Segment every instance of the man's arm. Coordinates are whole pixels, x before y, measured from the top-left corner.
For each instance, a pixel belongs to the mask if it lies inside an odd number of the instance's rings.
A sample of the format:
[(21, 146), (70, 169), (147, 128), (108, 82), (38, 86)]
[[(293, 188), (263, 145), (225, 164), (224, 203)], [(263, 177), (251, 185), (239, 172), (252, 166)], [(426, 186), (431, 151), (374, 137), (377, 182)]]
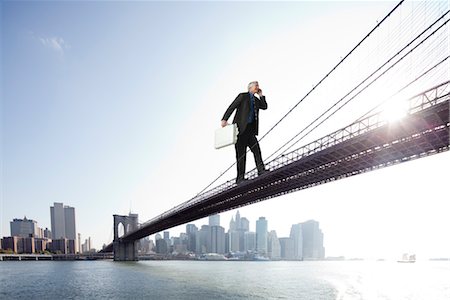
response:
[(261, 99), (255, 98), (259, 100), (256, 101), (259, 101), (259, 108), (263, 110), (266, 110), (268, 106), (266, 100), (265, 96), (260, 96), (260, 98)]
[(226, 123), (229, 118), (233, 112), (240, 104), (242, 100), (242, 94), (239, 94), (231, 104), (228, 108), (223, 116), (222, 121), (222, 127), (226, 126), (227, 123)]

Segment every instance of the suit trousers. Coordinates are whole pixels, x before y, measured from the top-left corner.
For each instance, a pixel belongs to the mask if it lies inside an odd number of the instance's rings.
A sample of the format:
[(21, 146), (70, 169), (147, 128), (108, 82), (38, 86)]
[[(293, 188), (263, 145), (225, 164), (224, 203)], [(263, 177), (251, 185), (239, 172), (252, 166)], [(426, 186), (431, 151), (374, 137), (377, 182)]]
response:
[(237, 180), (243, 179), (245, 174), (246, 162), (246, 156), (247, 148), (248, 146), (253, 153), (257, 170), (260, 171), (264, 170), (264, 164), (262, 160), (261, 152), (259, 144), (255, 134), (256, 132), (255, 122), (251, 122), (253, 123), (247, 124), (246, 128), (243, 133), (239, 134), (237, 141), (235, 145), (236, 152), (237, 166)]

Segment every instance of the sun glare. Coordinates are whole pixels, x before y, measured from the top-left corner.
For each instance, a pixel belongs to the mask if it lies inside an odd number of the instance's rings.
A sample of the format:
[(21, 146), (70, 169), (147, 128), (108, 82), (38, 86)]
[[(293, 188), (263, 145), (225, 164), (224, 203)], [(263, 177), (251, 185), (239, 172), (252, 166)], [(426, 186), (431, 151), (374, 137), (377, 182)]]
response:
[(382, 114), (382, 118), (388, 122), (395, 122), (401, 119), (407, 115), (408, 111), (408, 105), (407, 101), (391, 101), (385, 105), (381, 113)]

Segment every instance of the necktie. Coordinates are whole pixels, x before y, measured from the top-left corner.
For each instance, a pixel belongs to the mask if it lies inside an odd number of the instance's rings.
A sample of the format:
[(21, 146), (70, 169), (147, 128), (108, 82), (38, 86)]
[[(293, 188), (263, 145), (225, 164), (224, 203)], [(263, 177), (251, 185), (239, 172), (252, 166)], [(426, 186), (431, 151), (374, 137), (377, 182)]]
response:
[(248, 118), (248, 123), (252, 123), (254, 120), (254, 98), (253, 94), (250, 93), (250, 110)]

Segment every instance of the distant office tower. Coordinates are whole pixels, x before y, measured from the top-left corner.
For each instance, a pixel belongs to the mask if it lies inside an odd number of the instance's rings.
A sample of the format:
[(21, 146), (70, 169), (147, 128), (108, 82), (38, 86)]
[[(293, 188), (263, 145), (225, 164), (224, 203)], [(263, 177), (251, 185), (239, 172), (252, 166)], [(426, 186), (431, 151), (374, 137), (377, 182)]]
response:
[(241, 229), (241, 220), (239, 210), (237, 210), (235, 220), (236, 229)]
[(84, 242), (81, 246), (81, 251), (82, 253), (86, 253), (91, 252), (92, 247), (91, 246), (91, 239), (90, 237), (87, 239), (85, 239), (85, 244)]
[(78, 245), (77, 246), (78, 252), (82, 253), (80, 252), (82, 252), (81, 243), (81, 235), (82, 234), (78, 233), (78, 237), (77, 242)]
[(197, 253), (201, 254), (211, 252), (211, 230), (209, 225), (202, 225), (200, 230), (198, 231), (199, 237), (198, 241), (199, 243), (197, 249)]
[(325, 255), (325, 250), (323, 246), (323, 234), (319, 226), (319, 222), (312, 220), (310, 220), (303, 223), (302, 222), (303, 245), (303, 259), (311, 259), (315, 260), (320, 259), (324, 259)]
[(239, 242), (239, 231), (233, 230), (234, 231), (229, 231), (229, 252), (238, 252), (240, 251)]
[(256, 233), (254, 232), (245, 232), (244, 235), (244, 251), (252, 251), (252, 252), (256, 251)]
[(52, 237), (55, 239), (64, 238), (76, 240), (75, 210), (75, 208), (68, 206), (64, 206), (63, 203), (54, 203), (54, 206), (50, 207), (51, 216), (52, 232), (53, 233)]
[(268, 257), (272, 259), (280, 259), (281, 255), (281, 248), (279, 240), (277, 236), (276, 231), (273, 230), (269, 232), (268, 237)]
[(188, 224), (186, 225), (187, 243), (187, 250), (191, 252), (196, 252), (196, 235), (198, 231), (198, 228), (193, 224)]
[(67, 239), (76, 241), (77, 239), (76, 228), (75, 223), (76, 225), (75, 218), (75, 207), (66, 206), (64, 207), (65, 221), (65, 236)]
[(226, 232), (225, 235), (225, 253), (229, 253), (230, 251), (230, 245), (229, 232)]
[(161, 254), (167, 254), (169, 253), (169, 249), (168, 245), (167, 240), (160, 238), (156, 240), (156, 253)]
[(37, 238), (40, 237), (39, 230), (38, 226), (36, 221), (24, 217), (23, 219), (13, 219), (12, 223), (10, 221), (11, 236), (26, 237), (33, 237)]
[(229, 227), (229, 231), (237, 230), (236, 229), (236, 223), (233, 217), (232, 218), (230, 221)]
[(281, 259), (292, 260), (293, 260), (295, 256), (294, 253), (294, 240), (288, 237), (283, 237), (285, 238), (279, 238), (280, 246), (280, 255)]
[(223, 227), (219, 226), (210, 226), (210, 230), (211, 234), (210, 236), (211, 242), (211, 247), (209, 252), (213, 253), (224, 254), (225, 252), (225, 230)]
[(54, 203), (54, 206), (50, 207), (51, 217), (51, 221), (52, 239), (57, 239), (64, 238), (66, 237), (65, 224), (65, 216), (63, 203)]
[(268, 225), (267, 221), (264, 217), (260, 217), (256, 222), (256, 249), (259, 254), (263, 255), (267, 255), (267, 235)]
[(248, 232), (249, 230), (249, 220), (247, 218), (243, 217), (240, 220), (240, 227), (237, 229), (243, 230), (241, 231)]
[(164, 231), (163, 234), (164, 239), (166, 240), (170, 240), (170, 236), (169, 231)]
[[(56, 203), (55, 201), (54, 206), (50, 207), (51, 219), (52, 235), (52, 239), (66, 239), (74, 241), (66, 243), (71, 247), (65, 250), (70, 253), (71, 248), (74, 248), (76, 253), (78, 252), (77, 245), (76, 225), (75, 208), (68, 206), (64, 206), (63, 203)], [(60, 251), (61, 249), (57, 250)]]
[(293, 241), (294, 253), (294, 259), (298, 260), (302, 260), (303, 258), (303, 241), (302, 228), (302, 224), (293, 224), (291, 228), (290, 237)]
[(213, 215), (209, 216), (209, 226), (220, 226), (220, 215), (218, 214)]

